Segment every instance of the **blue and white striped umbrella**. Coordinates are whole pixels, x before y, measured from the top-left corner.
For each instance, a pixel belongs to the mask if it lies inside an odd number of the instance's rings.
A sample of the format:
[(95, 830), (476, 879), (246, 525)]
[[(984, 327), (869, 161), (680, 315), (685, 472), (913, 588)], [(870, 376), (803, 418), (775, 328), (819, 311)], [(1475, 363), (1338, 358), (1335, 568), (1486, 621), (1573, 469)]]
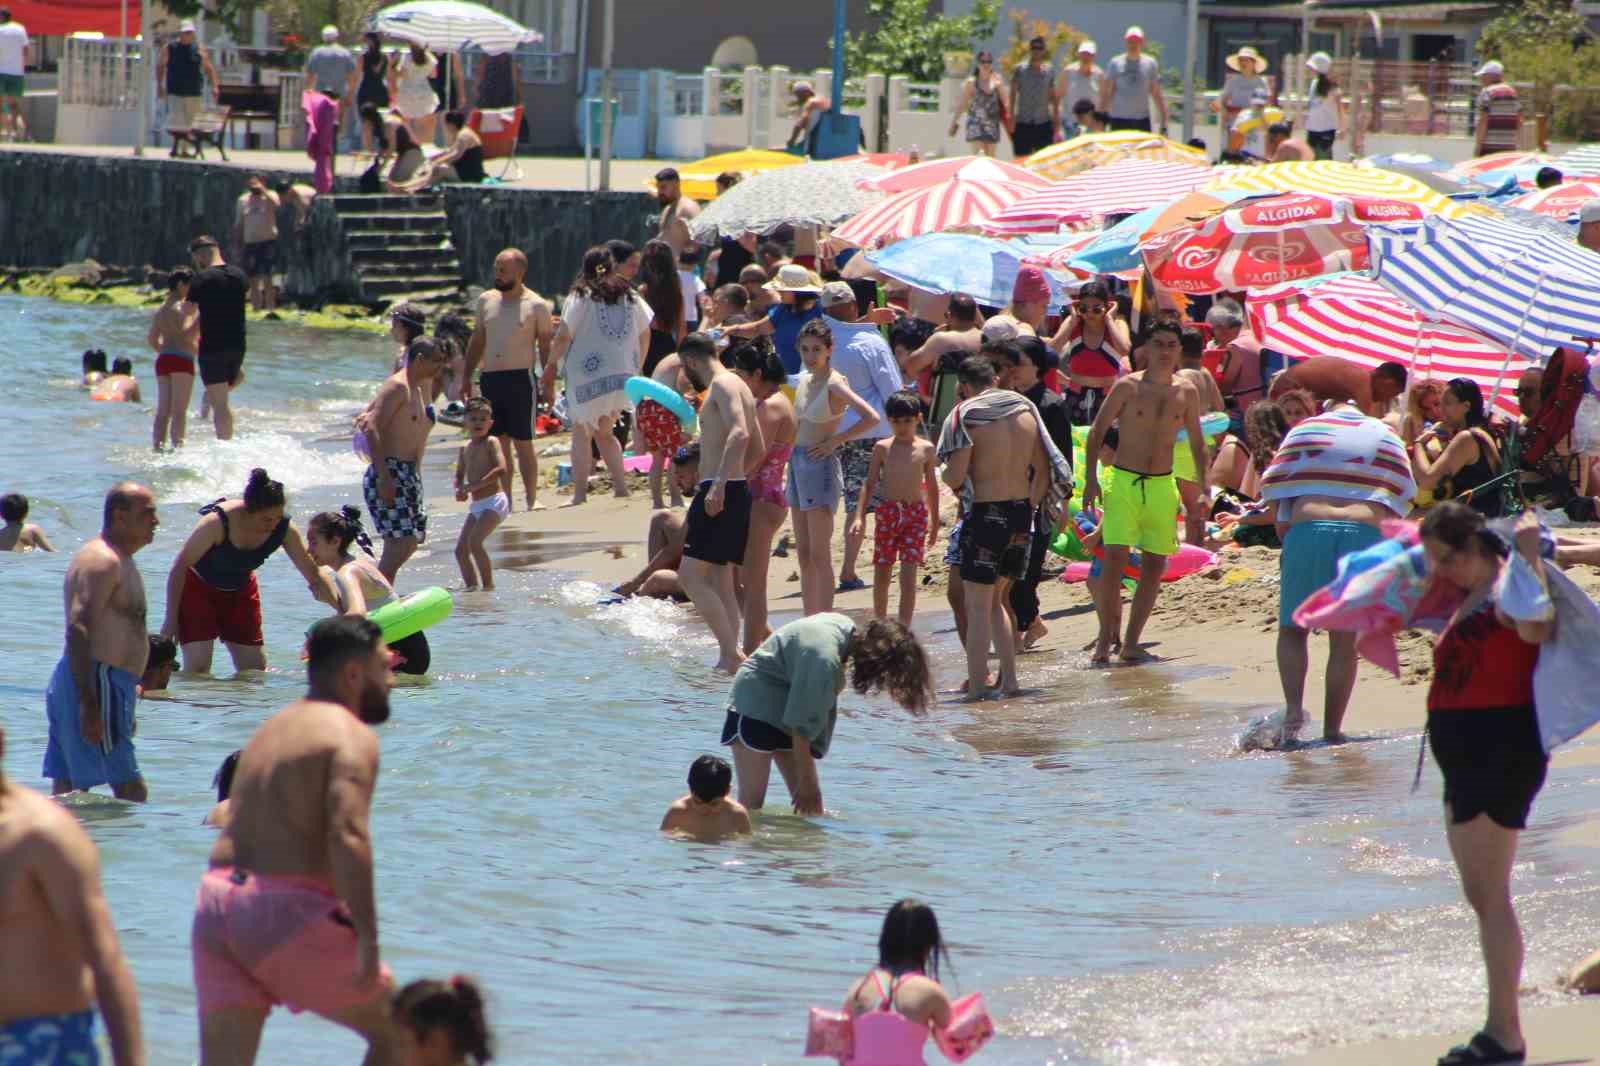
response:
[(1566, 176), (1600, 176), (1600, 144), (1586, 144), (1578, 147), (1561, 156), (1552, 164)]
[(1554, 348), (1583, 338), (1600, 337), (1600, 256), (1551, 235), (1500, 220), (1474, 217), (1448, 221), (1434, 217), (1410, 230), (1393, 227), (1369, 227), (1369, 245), (1377, 280), (1419, 310), (1477, 331), (1540, 365)]
[[(938, 294), (965, 293), (981, 304), (1003, 307), (1010, 302), (1013, 286), (1025, 255), (1044, 247), (1023, 242), (1011, 243), (975, 235), (940, 232), (907, 238), (865, 255), (866, 260), (878, 273), (918, 289)], [(1055, 272), (1045, 270), (1053, 304), (1068, 299), (1069, 280)]]
[(374, 17), (372, 28), (376, 33), (423, 45), (438, 52), (456, 52), (471, 47), (492, 55), (509, 53), (521, 45), (539, 43), (544, 36), (483, 5), (462, 0), (409, 0), (380, 10)]

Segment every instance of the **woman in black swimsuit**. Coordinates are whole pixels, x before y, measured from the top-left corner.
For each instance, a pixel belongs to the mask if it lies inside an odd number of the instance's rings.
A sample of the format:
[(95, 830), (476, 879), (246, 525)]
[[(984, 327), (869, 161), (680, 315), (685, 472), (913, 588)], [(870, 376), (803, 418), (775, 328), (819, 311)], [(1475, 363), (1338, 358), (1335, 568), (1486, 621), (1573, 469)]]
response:
[[(388, 58), (381, 49), (381, 39), (379, 34), (370, 32), (365, 35), (366, 47), (361, 56), (361, 78), (356, 93), (358, 112), (364, 105), (371, 104), (380, 111), (389, 107), (390, 101), (387, 83), (388, 73)], [(371, 152), (373, 131), (367, 123), (362, 124), (363, 152)]]
[[(1435, 493), (1442, 498), (1460, 496), (1470, 490), (1471, 496), (1462, 501), (1486, 518), (1499, 518), (1504, 510), (1501, 454), (1488, 428), (1481, 389), (1468, 378), (1455, 378), (1448, 383), (1440, 402), (1445, 433), (1436, 428), (1422, 435), (1412, 446), (1412, 462), (1418, 489), (1434, 489), (1446, 483), (1448, 491)], [(1430, 434), (1439, 439), (1448, 438), (1449, 442), (1436, 461), (1429, 461), (1424, 445)]]

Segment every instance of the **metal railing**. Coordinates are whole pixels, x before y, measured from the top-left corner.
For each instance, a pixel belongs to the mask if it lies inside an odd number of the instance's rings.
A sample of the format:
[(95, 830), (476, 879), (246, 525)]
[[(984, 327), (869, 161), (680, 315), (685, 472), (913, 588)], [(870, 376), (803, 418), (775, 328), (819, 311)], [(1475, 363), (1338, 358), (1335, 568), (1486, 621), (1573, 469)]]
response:
[(141, 41), (135, 39), (67, 37), (59, 70), (59, 100), (61, 104), (101, 108), (111, 110), (137, 110), (139, 106), (139, 88), (142, 71)]

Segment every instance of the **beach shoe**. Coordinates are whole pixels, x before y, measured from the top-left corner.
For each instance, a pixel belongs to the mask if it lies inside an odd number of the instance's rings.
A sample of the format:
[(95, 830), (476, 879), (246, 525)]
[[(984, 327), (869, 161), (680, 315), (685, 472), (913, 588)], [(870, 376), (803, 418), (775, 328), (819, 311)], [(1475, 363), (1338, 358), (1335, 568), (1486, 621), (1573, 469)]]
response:
[(1522, 1064), (1526, 1058), (1526, 1049), (1514, 1052), (1508, 1051), (1496, 1040), (1484, 1032), (1479, 1032), (1466, 1044), (1453, 1047), (1448, 1053), (1437, 1060), (1437, 1066), (1492, 1066), (1496, 1064)]
[(839, 581), (836, 592), (847, 592), (865, 589), (867, 586), (864, 580), (858, 577)]
[(789, 554), (789, 545), (790, 541), (788, 535), (784, 535), (779, 541), (777, 546), (772, 553), (772, 557), (777, 558), (787, 558)]

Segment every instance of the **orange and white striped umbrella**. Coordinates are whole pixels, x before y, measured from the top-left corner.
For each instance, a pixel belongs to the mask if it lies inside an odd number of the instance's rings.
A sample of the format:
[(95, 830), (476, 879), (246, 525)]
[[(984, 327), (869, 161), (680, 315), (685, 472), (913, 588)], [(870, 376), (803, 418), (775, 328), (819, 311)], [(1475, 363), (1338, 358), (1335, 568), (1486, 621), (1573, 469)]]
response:
[(990, 219), (983, 228), (996, 235), (1054, 232), (1065, 224), (1119, 214), (1131, 214), (1174, 199), (1216, 180), (1210, 168), (1193, 164), (1130, 159), (1079, 174), (1022, 198)]
[(977, 231), (990, 218), (1031, 191), (1030, 186), (1000, 181), (971, 181), (958, 177), (933, 186), (909, 189), (861, 212), (835, 229), (831, 236), (834, 241), (864, 248), (878, 248), (892, 241), (923, 234), (953, 230)]
[(976, 182), (998, 181), (1039, 188), (1049, 187), (1050, 180), (1012, 163), (986, 157), (956, 156), (937, 159), (907, 166), (861, 180), (858, 184), (860, 188), (892, 194), (941, 184), (955, 178)]
[(1493, 213), (1488, 208), (1452, 200), (1416, 179), (1390, 171), (1335, 161), (1297, 161), (1273, 163), (1254, 167), (1243, 167), (1219, 173), (1215, 181), (1204, 187), (1208, 190), (1230, 189), (1264, 193), (1293, 192), (1343, 196), (1360, 196), (1402, 201), (1420, 206), (1429, 214), (1451, 219)]
[(1585, 203), (1592, 199), (1600, 198), (1600, 178), (1570, 180), (1545, 188), (1524, 193), (1505, 201), (1505, 206), (1520, 208), (1563, 220), (1575, 219)]
[(1554, 157), (1545, 153), (1515, 150), (1492, 153), (1474, 158), (1458, 164), (1453, 168), (1456, 173), (1468, 177), (1492, 171), (1530, 166), (1543, 166), (1555, 162)]
[(1084, 134), (1042, 149), (1030, 156), (1025, 163), (1027, 169), (1054, 180), (1061, 180), (1084, 171), (1128, 159), (1144, 159), (1153, 161), (1189, 163), (1199, 166), (1207, 165), (1205, 153), (1156, 134), (1142, 131), (1105, 131)]

